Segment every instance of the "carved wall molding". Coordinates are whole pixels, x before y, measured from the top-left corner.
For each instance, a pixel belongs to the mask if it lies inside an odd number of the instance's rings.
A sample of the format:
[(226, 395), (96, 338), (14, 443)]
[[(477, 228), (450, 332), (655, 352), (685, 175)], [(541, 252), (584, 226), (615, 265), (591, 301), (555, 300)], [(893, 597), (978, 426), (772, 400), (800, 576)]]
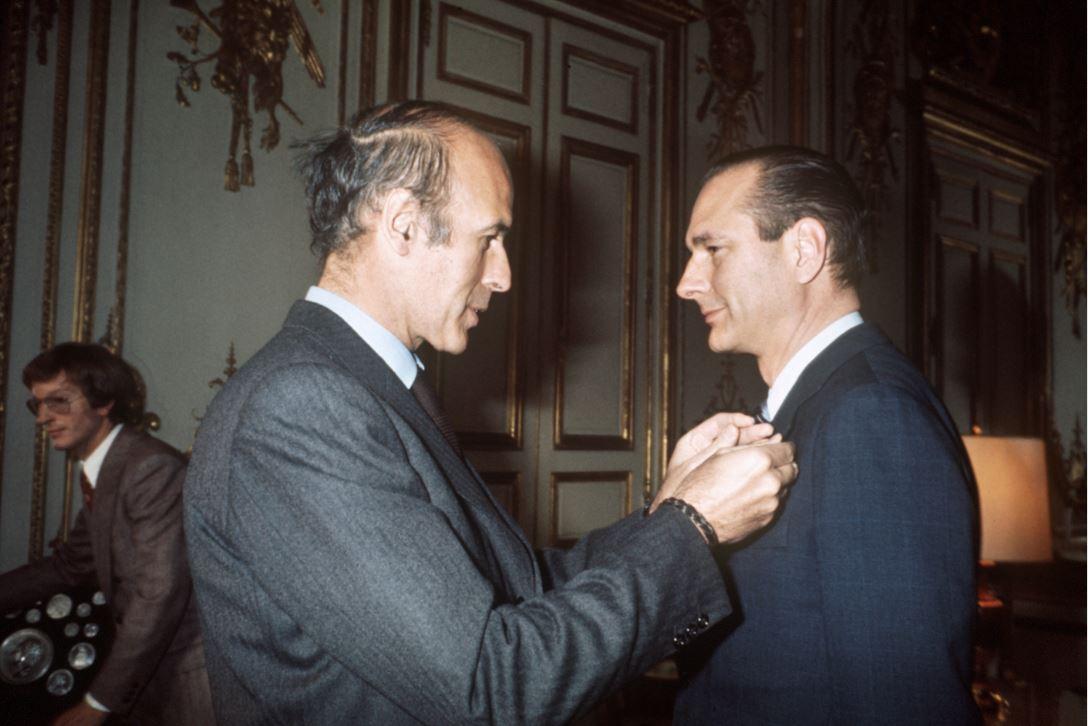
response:
[(755, 71), (756, 47), (748, 21), (748, 13), (759, 5), (759, 0), (705, 0), (705, 14), (710, 30), (710, 46), (706, 57), (696, 58), (696, 73), (708, 75), (710, 81), (695, 115), (701, 123), (711, 111), (717, 120), (718, 130), (712, 136), (709, 153), (711, 163), (735, 151), (747, 148), (748, 118), (750, 114), (759, 132), (763, 131), (759, 108), (761, 102), (763, 73)]
[[(1066, 311), (1070, 315), (1072, 334), (1078, 339), (1083, 337), (1080, 315), (1080, 307), (1084, 300), (1086, 291), (1086, 198), (1088, 191), (1086, 180), (1086, 101), (1083, 92), (1062, 94), (1062, 109), (1057, 130), (1058, 145), (1057, 164), (1055, 170), (1055, 211), (1060, 242), (1054, 262), (1055, 272), (1059, 275), (1062, 295)], [(1083, 89), (1085, 85), (1085, 66), (1081, 52), (1071, 49), (1064, 58), (1061, 87), (1067, 89)]]
[(720, 358), (721, 375), (715, 385), (716, 394), (709, 399), (701, 415), (705, 418), (720, 412), (749, 412), (749, 406), (740, 390), (734, 371), (736, 358), (732, 355), (725, 355)]
[(852, 85), (853, 115), (849, 132), (847, 160), (859, 159), (860, 171), (856, 179), (863, 194), (868, 214), (866, 255), (870, 271), (877, 272), (876, 244), (881, 214), (887, 206), (887, 172), (893, 180), (898, 180), (898, 173), (890, 143), (901, 138), (899, 131), (893, 128), (890, 115), (892, 103), (898, 92), (896, 86), (896, 51), (899, 41), (890, 3), (886, 0), (865, 0), (852, 27), (847, 50), (859, 63)]
[[(59, 280), (59, 252), (67, 146), (68, 114), (74, 5), (73, 0), (62, 0), (59, 9), (54, 94), (52, 116), (53, 123), (51, 145), (46, 230), (43, 254), (43, 280), (41, 310), (40, 348), (44, 350), (54, 346), (56, 339), (57, 295)], [(31, 502), (41, 502), (43, 507), (48, 476), (49, 437), (43, 428), (37, 427), (35, 434), (34, 457), (31, 484)], [(41, 554), (40, 539), (31, 541), (29, 554), (33, 558)], [(44, 46), (45, 36), (39, 35), (39, 50)], [(63, 522), (67, 523), (69, 517), (63, 516)], [(43, 56), (39, 53), (39, 63)]]
[(1074, 420), (1074, 425), (1066, 448), (1062, 434), (1051, 419), (1048, 439), (1054, 499), (1060, 506), (1060, 515), (1053, 517), (1055, 545), (1060, 555), (1069, 558), (1083, 560), (1085, 554), (1084, 547), (1086, 504), (1088, 497), (1086, 490), (1086, 452), (1083, 429), (1079, 413)]
[[(28, 37), (28, 5), (25, 0), (10, 0), (3, 6), (2, 54), (0, 61), (0, 81), (3, 85), (0, 109), (0, 461), (4, 461), (6, 420), (7, 385), (9, 364), (13, 294), (13, 278), (19, 192), (21, 131), (26, 77), (26, 57)], [(0, 470), (0, 496), (3, 490), (3, 478)]]
[[(199, 6), (197, 0), (169, 0), (173, 6), (191, 13), (196, 19), (191, 25), (177, 27), (178, 36), (189, 45), (189, 56), (178, 52), (169, 52), (166, 57), (177, 64), (176, 99), (183, 108), (190, 105), (185, 91), (198, 92), (202, 82), (197, 66), (215, 61), (210, 83), (230, 100), (232, 117), (228, 157), (224, 173), (224, 189), (237, 192), (241, 185), (253, 186), (255, 182), (251, 145), (253, 119), (249, 111), (251, 100), (254, 113), (267, 113), (268, 124), (262, 131), (260, 146), (266, 150), (275, 149), (280, 140), (280, 125), (275, 113), (279, 107), (301, 126), (302, 118), (283, 100), (282, 66), (289, 43), (293, 46), (311, 78), (320, 89), (325, 87), (325, 70), (309, 32), (294, 0), (270, 3), (259, 0), (239, 0), (227, 1), (206, 13)], [(214, 52), (202, 54), (200, 49), (201, 31), (205, 30), (219, 42)], [(311, 5), (319, 12), (324, 13), (320, 0), (311, 0)], [(238, 148), (240, 140), (243, 146), (240, 169), (238, 162)]]
[(109, 313), (106, 334), (107, 345), (120, 356), (123, 352), (129, 233), (129, 216), (131, 200), (132, 152), (135, 99), (135, 80), (138, 24), (140, 0), (130, 0), (127, 59), (121, 183), (118, 218), (118, 237), (116, 255), (116, 275), (114, 301)]

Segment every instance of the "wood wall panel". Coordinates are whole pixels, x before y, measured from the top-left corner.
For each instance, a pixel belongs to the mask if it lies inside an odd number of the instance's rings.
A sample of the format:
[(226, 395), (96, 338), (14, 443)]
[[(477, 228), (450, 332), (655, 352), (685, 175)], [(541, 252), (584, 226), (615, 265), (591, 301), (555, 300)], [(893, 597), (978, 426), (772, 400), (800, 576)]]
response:
[[(516, 279), (510, 292), (494, 296), (478, 327), (470, 332), (470, 344), (465, 352), (458, 356), (438, 355), (437, 387), (460, 439), (465, 448), (517, 449), (522, 446), (523, 389), (520, 350), (521, 330), (521, 286)], [(461, 112), (499, 145), (509, 166), (516, 190), (527, 188), (530, 169), (531, 128), (525, 126), (461, 108)], [(512, 271), (517, 271), (524, 254), (519, 238), (526, 224), (526, 198), (515, 194), (513, 227), (507, 238), (506, 245)]]
[(974, 229), (979, 226), (979, 192), (977, 182), (969, 177), (958, 175), (939, 168), (937, 172), (938, 177), (937, 202), (938, 207), (937, 216), (942, 221), (966, 225)]
[[(634, 362), (634, 278), (638, 240), (638, 157), (630, 153), (566, 137), (562, 141), (560, 172), (560, 262), (557, 276), (560, 319), (560, 333), (556, 385), (555, 444), (557, 448), (624, 449), (633, 448)], [(616, 210), (624, 210), (623, 219), (615, 219)]]
[(631, 505), (633, 476), (630, 471), (586, 471), (582, 472), (552, 472), (550, 485), (552, 520), (550, 543), (555, 546), (570, 546), (584, 535), (595, 529), (606, 526), (623, 517), (630, 511)]
[(984, 352), (989, 361), (985, 393), (989, 404), (987, 428), (993, 431), (1021, 432), (1029, 416), (1028, 405), (1031, 398), (1032, 383), (1028, 381), (1029, 337), (1030, 333), (1028, 311), (1022, 303), (1028, 295), (1025, 255), (994, 250), (990, 256), (988, 275), (988, 304), (985, 316), (992, 327), (989, 346)]
[(520, 29), (442, 2), (439, 12), (439, 39), (437, 76), (441, 80), (526, 104), (531, 102), (530, 83), (532, 72), (532, 36)]
[(939, 242), (940, 257), (937, 274), (940, 294), (941, 326), (940, 349), (942, 353), (938, 376), (938, 390), (960, 431), (969, 431), (973, 423), (977, 421), (977, 402), (981, 381), (979, 377), (979, 328), (977, 324), (978, 310), (980, 263), (978, 246), (955, 238), (942, 237)]
[(588, 120), (634, 134), (638, 133), (639, 88), (639, 68), (565, 42), (562, 49), (563, 64), (562, 110), (564, 114)]
[(1019, 195), (1004, 191), (991, 189), (989, 193), (988, 207), (989, 211), (988, 220), (988, 228), (991, 234), (1016, 242), (1024, 243), (1026, 239), (1025, 199)]

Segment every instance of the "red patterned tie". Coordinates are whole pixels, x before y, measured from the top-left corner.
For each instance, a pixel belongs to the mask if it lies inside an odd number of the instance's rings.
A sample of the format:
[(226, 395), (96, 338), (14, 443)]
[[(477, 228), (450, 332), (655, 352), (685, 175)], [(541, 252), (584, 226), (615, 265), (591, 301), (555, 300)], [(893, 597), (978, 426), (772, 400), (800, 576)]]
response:
[(85, 472), (81, 471), (80, 476), (80, 486), (82, 491), (84, 504), (88, 511), (93, 509), (94, 488), (92, 486)]

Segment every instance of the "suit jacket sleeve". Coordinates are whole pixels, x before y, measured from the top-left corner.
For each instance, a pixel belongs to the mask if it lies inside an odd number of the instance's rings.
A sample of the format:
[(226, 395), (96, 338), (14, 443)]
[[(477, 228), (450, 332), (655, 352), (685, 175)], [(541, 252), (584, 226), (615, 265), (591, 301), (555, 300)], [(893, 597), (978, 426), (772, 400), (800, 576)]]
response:
[(968, 723), (972, 718), (969, 693), (970, 667), (959, 654), (968, 653), (974, 607), (973, 500), (954, 443), (929, 403), (888, 385), (873, 384), (850, 391), (825, 413), (813, 451), (814, 485), (820, 488), (816, 506), (818, 556), (832, 684), (833, 721), (839, 723), (884, 723), (891, 712), (896, 723)]
[(112, 649), (89, 688), (89, 692), (111, 711), (126, 712), (147, 684), (174, 637), (191, 592), (182, 528), (182, 481), (184, 477), (184, 464), (175, 454), (162, 452), (127, 463), (122, 476), (118, 517), (126, 517), (130, 522), (132, 537), (126, 557), (130, 559), (129, 576), (113, 587), (127, 589), (127, 603), (123, 619), (118, 623)]
[(585, 535), (570, 549), (546, 548), (538, 552), (538, 559), (544, 578), (546, 588), (560, 587), (585, 569), (596, 566), (607, 565), (607, 558), (609, 554), (620, 550), (628, 546), (628, 540), (638, 529), (639, 524), (643, 519), (642, 511), (638, 510), (610, 525)]
[(595, 555), (594, 563), (556, 589), (514, 604), (498, 604), (495, 589), (470, 558), (463, 537), (438, 506), (414, 465), (425, 453), (403, 444), (390, 414), (364, 387), (337, 370), (307, 365), (271, 374), (242, 410), (231, 459), (229, 528), (235, 548), (273, 599), (320, 647), (424, 723), (508, 723), (565, 722), (670, 652), (673, 633), (704, 613), (712, 623), (724, 616), (727, 606), (723, 587), (707, 547), (682, 514), (658, 512), (627, 538), (624, 550)]
[(95, 567), (92, 545), (87, 525), (85, 509), (81, 509), (67, 541), (58, 548), (53, 555), (32, 563), (18, 567), (0, 576), (0, 614), (25, 607), (38, 600), (78, 585), (95, 584)]

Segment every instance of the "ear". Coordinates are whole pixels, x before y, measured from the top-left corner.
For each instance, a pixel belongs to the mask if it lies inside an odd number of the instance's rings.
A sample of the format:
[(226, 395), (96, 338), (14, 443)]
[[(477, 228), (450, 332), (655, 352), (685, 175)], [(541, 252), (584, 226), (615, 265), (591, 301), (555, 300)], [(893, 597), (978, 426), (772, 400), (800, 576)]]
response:
[(828, 245), (826, 229), (820, 221), (810, 217), (804, 217), (796, 222), (787, 233), (789, 255), (796, 279), (800, 284), (807, 284), (813, 281), (826, 265), (827, 259)]
[(388, 193), (382, 203), (378, 222), (379, 239), (390, 245), (399, 256), (407, 255), (415, 238), (423, 235), (423, 228), (421, 224), (420, 207), (414, 195), (409, 190), (398, 188)]
[(98, 415), (103, 417), (107, 417), (112, 410), (115, 402), (111, 400), (103, 406), (96, 407), (94, 410)]

